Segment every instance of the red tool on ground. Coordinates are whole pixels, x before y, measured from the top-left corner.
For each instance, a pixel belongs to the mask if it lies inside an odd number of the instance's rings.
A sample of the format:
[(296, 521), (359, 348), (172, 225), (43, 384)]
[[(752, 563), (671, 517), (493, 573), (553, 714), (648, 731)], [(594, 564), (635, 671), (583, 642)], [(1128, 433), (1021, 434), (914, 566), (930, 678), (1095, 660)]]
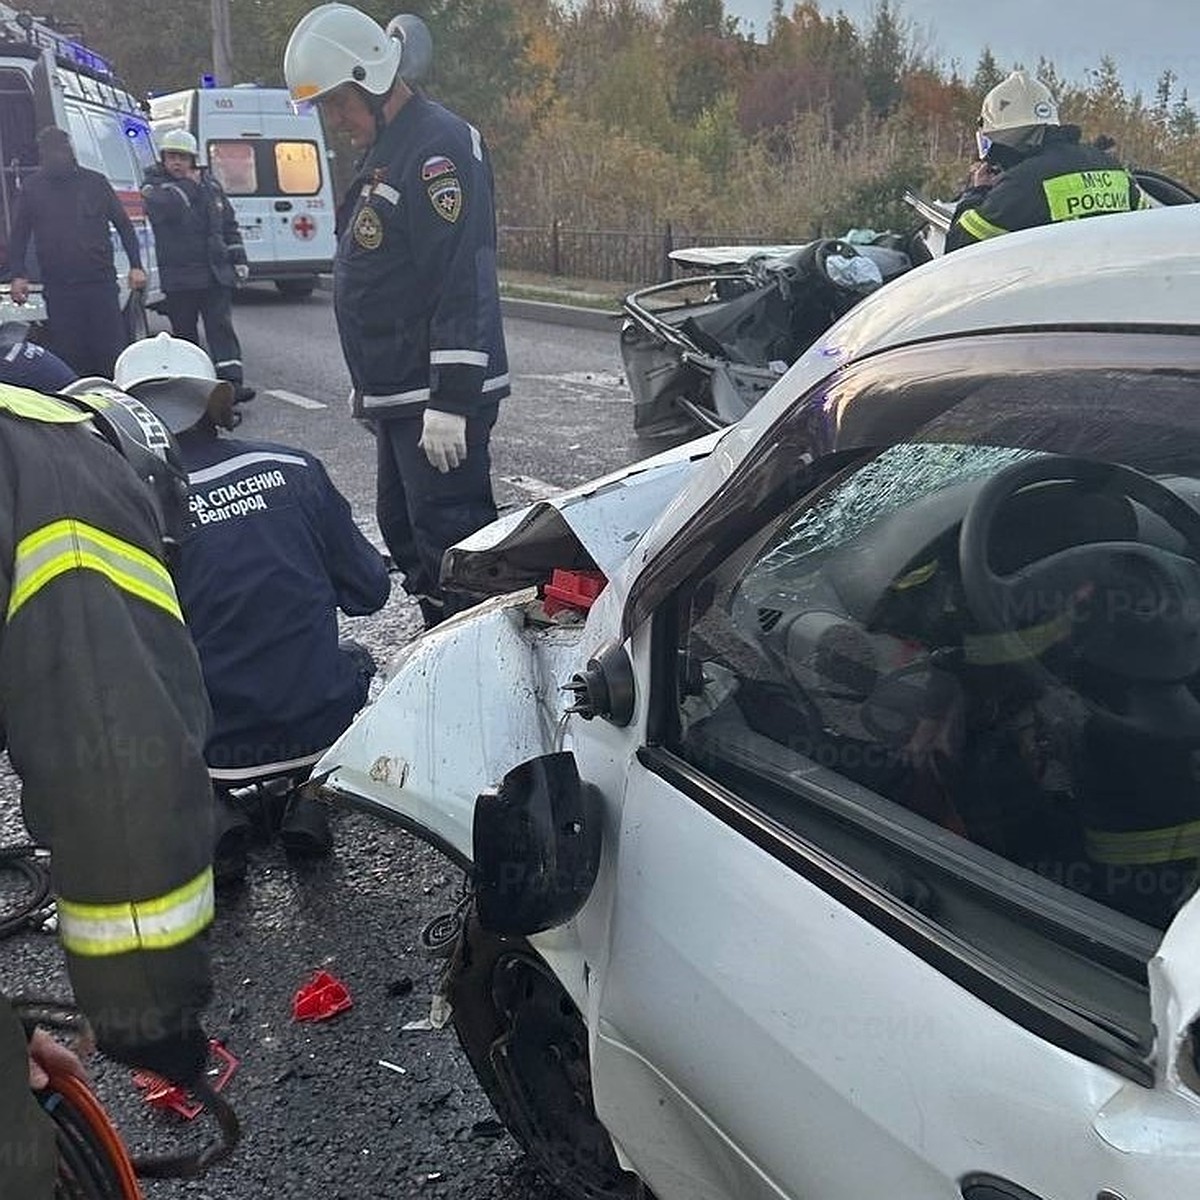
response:
[(346, 985), (326, 971), (317, 971), (311, 980), (295, 993), (292, 1012), (293, 1019), (299, 1021), (314, 1021), (328, 1019), (351, 1007), (353, 1003)]
[[(143, 1091), (143, 1101), (149, 1105), (174, 1111), (188, 1120), (192, 1120), (203, 1111), (204, 1105), (198, 1101), (183, 1088), (172, 1084), (151, 1072), (145, 1071), (134, 1071), (133, 1078), (135, 1085)], [(209, 1040), (210, 1064), (207, 1072), (212, 1081), (213, 1092), (222, 1092), (239, 1065), (239, 1061), (217, 1040)]]

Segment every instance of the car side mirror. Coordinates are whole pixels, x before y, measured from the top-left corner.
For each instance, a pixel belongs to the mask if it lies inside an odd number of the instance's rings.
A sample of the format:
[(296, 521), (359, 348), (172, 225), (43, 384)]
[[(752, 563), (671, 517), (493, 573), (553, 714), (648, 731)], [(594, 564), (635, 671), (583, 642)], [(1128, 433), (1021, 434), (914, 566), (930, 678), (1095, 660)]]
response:
[(579, 912), (593, 889), (600, 862), (602, 809), (598, 790), (581, 781), (572, 752), (557, 752), (532, 759), (507, 772), (498, 788), (479, 793), (475, 808), (473, 830), (474, 880), (477, 912), (482, 927), (495, 933), (523, 935), (541, 932), (567, 922)]

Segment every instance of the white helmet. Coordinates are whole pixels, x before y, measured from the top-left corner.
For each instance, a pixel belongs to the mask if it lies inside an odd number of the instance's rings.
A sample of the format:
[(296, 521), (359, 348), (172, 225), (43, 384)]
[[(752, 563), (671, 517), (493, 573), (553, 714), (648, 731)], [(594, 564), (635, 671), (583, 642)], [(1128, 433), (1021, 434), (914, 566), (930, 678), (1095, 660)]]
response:
[(329, 2), (313, 9), (302, 18), (291, 34), (284, 54), (284, 74), (293, 102), (298, 104), (318, 99), (342, 84), (355, 83), (370, 95), (381, 97), (388, 93), (397, 78), (402, 51), (401, 41), (387, 34), (371, 17), (348, 5)]
[(232, 399), (232, 384), (218, 380), (211, 358), (195, 344), (163, 332), (154, 337), (134, 342), (122, 352), (116, 361), (113, 381), (118, 388), (133, 395), (146, 404), (174, 434), (193, 427), (210, 409), (210, 405), (219, 389), (224, 388)]
[(982, 105), (978, 128), (981, 155), (986, 157), (986, 143), (994, 142), (1017, 147), (1030, 141), (1030, 135), (1036, 133), (1038, 139), (1046, 126), (1058, 126), (1060, 122), (1057, 105), (1051, 90), (1038, 79), (1032, 78), (1023, 70), (1016, 70), (987, 93)]
[(198, 158), (198, 145), (197, 140), (191, 133), (184, 129), (173, 129), (168, 131), (158, 140), (158, 144), (160, 156), (169, 151), (190, 154), (194, 159)]

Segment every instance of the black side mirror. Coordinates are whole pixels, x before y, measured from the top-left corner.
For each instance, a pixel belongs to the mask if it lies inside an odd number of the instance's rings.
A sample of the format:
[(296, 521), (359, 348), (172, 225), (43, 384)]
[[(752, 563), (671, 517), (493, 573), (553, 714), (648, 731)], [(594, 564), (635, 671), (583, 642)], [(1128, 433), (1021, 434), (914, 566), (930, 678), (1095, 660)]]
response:
[(571, 920), (585, 904), (597, 877), (601, 850), (601, 805), (598, 790), (580, 780), (572, 752), (558, 752), (527, 761), (507, 773), (498, 788), (480, 793), (475, 806), (473, 833), (474, 881), (478, 916), (482, 927), (495, 933), (525, 935), (544, 931)]

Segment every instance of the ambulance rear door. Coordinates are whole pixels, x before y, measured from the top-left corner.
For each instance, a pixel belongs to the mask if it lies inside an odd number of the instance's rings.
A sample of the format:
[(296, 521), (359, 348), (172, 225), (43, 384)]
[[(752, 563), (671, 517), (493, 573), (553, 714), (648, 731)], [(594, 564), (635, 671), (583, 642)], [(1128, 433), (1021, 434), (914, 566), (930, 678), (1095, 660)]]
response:
[(275, 280), (283, 291), (310, 291), (318, 274), (330, 271), (334, 252), (334, 203), (319, 115), (293, 113), (286, 89), (237, 87), (197, 92), (198, 137), (202, 154), (229, 196), (238, 217), (253, 278)]

